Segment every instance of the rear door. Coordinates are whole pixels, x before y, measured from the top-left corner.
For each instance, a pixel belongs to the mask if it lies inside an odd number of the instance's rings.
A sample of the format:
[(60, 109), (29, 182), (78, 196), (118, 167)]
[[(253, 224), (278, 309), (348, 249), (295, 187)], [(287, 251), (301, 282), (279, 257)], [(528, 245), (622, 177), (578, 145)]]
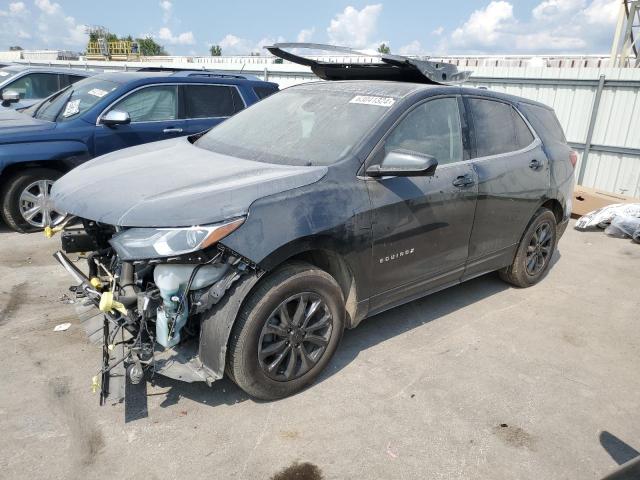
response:
[(544, 197), (548, 194), (550, 185), (549, 164), (541, 143), (521, 114), (509, 103), (487, 98), (467, 97), (466, 104), (471, 114), (472, 138), (475, 153), (473, 163), (478, 179), (478, 198), (474, 223), (469, 246), (469, 260), (465, 274), (466, 278), (499, 268), (511, 262), (516, 246), (528, 223)]
[(100, 123), (100, 118), (96, 127), (95, 142), (95, 156), (124, 148), (150, 142), (173, 138), (186, 134), (186, 120), (178, 118), (178, 86), (173, 84), (163, 84), (142, 87), (126, 94), (102, 113), (100, 117), (112, 110), (124, 111), (130, 114), (131, 123), (126, 125), (107, 126)]
[(374, 158), (381, 158), (391, 150), (401, 150), (430, 155), (439, 160), (434, 176), (398, 177), (384, 177), (367, 181), (372, 207), (373, 253), (371, 310), (376, 311), (415, 296), (421, 296), (429, 289), (458, 281), (462, 276), (468, 253), (468, 244), (473, 222), (477, 191), (476, 177), (471, 163), (465, 159), (463, 140), (465, 130), (464, 117), (460, 115), (459, 101), (456, 95), (431, 99), (417, 105), (393, 128)]
[(181, 85), (184, 116), (187, 120), (185, 134), (195, 134), (211, 128), (246, 107), (237, 87), (232, 85), (187, 84)]

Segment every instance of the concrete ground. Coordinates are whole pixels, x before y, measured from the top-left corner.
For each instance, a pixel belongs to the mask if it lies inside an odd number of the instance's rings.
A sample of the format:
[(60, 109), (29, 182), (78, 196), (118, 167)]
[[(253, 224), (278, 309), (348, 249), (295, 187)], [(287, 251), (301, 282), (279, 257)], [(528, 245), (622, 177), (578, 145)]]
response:
[[(526, 290), (510, 288), (492, 274), (371, 318), (346, 335), (327, 372), (311, 388), (291, 398), (271, 403), (253, 402), (227, 379), (208, 387), (158, 378), (155, 386), (147, 385), (147, 417), (125, 422), (123, 405), (101, 407), (89, 387), (99, 361), (100, 347), (87, 343), (72, 306), (60, 300), (70, 280), (50, 256), (59, 243), (40, 236), (0, 232), (0, 354), (0, 478), (75, 478), (170, 479), (175, 478), (254, 479), (597, 479), (638, 453), (640, 442), (640, 245), (596, 233), (581, 233), (569, 228), (559, 247), (552, 270), (542, 284)], [(54, 325), (73, 322), (66, 332), (53, 332)]]

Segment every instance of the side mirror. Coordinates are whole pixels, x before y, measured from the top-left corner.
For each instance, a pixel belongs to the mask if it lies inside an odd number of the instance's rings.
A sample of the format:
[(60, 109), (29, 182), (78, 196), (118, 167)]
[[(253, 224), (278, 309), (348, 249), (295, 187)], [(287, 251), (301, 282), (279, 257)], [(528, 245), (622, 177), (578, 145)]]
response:
[(104, 115), (99, 122), (107, 126), (124, 125), (128, 124), (132, 121), (128, 112), (115, 110), (111, 110)]
[(403, 176), (407, 177), (416, 176), (430, 176), (434, 174), (438, 163), (434, 157), (428, 155), (405, 151), (395, 150), (386, 154), (381, 164), (371, 166), (366, 170), (366, 174), (371, 177), (396, 176)]
[(20, 98), (20, 93), (14, 90), (5, 90), (2, 94), (2, 102), (3, 106), (9, 106), (10, 104), (19, 102)]

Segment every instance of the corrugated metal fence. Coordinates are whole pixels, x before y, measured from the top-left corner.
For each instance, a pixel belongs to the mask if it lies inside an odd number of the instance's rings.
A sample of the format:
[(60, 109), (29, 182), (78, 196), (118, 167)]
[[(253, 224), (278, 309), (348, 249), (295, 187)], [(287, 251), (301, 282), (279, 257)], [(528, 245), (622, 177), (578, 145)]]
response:
[[(483, 67), (475, 67), (468, 85), (487, 88), (528, 98), (550, 105), (555, 109), (569, 141), (580, 154), (580, 162), (576, 169), (578, 183), (616, 193), (640, 197), (640, 69), (516, 67)], [(227, 62), (213, 63), (209, 60), (216, 57), (202, 57), (181, 62), (174, 58), (163, 66), (200, 69), (205, 67), (257, 75), (262, 78), (279, 83), (281, 88), (316, 79), (308, 68), (286, 62), (282, 64), (243, 61), (242, 57), (235, 58), (226, 57)], [(65, 65), (78, 68), (135, 69), (144, 66), (162, 66), (162, 62), (91, 62), (55, 61), (38, 64)]]

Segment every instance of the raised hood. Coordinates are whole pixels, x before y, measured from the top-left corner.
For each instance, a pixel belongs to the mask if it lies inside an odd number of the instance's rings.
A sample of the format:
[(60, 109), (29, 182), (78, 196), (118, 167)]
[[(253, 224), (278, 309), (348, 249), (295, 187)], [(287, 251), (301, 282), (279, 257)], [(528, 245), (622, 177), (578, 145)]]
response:
[(257, 199), (314, 183), (326, 175), (327, 167), (304, 167), (275, 165), (251, 161), (215, 153), (195, 146), (186, 137), (182, 137), (121, 150), (95, 159), (76, 168), (55, 183), (51, 195), (57, 209), (84, 218), (112, 225), (135, 227), (179, 227), (210, 224), (230, 218), (247, 214), (250, 206)]

